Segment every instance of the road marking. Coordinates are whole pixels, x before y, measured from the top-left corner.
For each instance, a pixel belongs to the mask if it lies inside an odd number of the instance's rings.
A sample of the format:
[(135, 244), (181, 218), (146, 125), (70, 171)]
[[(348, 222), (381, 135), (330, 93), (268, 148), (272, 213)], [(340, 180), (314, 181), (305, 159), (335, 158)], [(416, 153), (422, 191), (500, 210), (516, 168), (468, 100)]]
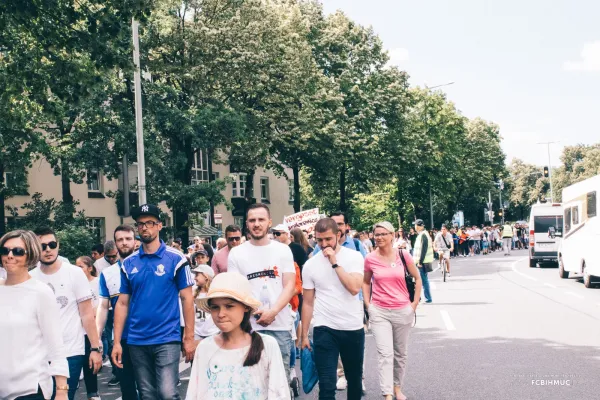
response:
[(530, 276), (521, 272), (516, 270), (516, 266), (518, 262), (522, 261), (524, 259), (520, 259), (512, 263), (511, 269), (516, 273), (521, 276), (525, 278), (533, 281), (537, 281), (537, 279)]
[(566, 291), (565, 294), (581, 299), (583, 299), (585, 298), (581, 295), (577, 294), (573, 292)]
[(549, 283), (546, 283), (545, 281), (544, 285), (549, 287), (551, 288), (555, 288), (553, 289), (557, 288), (556, 286)]
[(447, 330), (452, 331), (456, 330), (456, 329), (447, 311), (443, 310), (440, 310), (441, 315)]

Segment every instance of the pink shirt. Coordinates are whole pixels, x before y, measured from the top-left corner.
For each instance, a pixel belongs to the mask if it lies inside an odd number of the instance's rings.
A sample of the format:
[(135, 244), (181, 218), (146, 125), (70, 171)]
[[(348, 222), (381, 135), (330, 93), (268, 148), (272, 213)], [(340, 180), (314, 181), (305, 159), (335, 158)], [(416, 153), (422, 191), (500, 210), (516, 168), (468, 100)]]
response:
[[(372, 272), (372, 298), (371, 302), (376, 306), (389, 309), (399, 309), (405, 307), (410, 304), (409, 294), (406, 285), (404, 267), (398, 252), (396, 257), (395, 268), (387, 265), (377, 257), (375, 252), (367, 254), (364, 264), (365, 273)], [(403, 250), (403, 254), (404, 258), (408, 264), (412, 264), (413, 260), (409, 252)]]
[(215, 253), (212, 259), (211, 266), (215, 272), (215, 276), (220, 273), (227, 272), (228, 264), (228, 258), (230, 250), (228, 246), (226, 246), (221, 249)]

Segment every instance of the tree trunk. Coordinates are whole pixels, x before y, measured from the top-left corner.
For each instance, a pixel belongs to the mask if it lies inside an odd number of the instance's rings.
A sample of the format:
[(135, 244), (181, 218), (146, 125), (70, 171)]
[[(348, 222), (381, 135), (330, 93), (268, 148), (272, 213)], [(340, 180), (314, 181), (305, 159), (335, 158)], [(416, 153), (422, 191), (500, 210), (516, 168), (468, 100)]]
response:
[(346, 212), (346, 166), (344, 165), (341, 170), (340, 173), (340, 183), (339, 181), (340, 197), (339, 208), (341, 212)]
[(70, 183), (71, 183), (70, 178), (70, 172), (68, 164), (63, 160), (61, 160), (61, 177), (62, 199), (65, 210), (70, 209), (72, 216), (75, 212), (74, 207), (74, 199), (71, 192)]
[(249, 205), (255, 203), (254, 194), (254, 182), (255, 170), (251, 170), (253, 171), (248, 172), (246, 176), (245, 194), (245, 198), (243, 214), (243, 224), (242, 229), (244, 234), (248, 233), (247, 232), (246, 223), (247, 214), (247, 210)]
[(299, 168), (300, 167), (296, 166), (293, 168), (293, 172), (294, 194), (294, 205), (293, 203), (294, 211), (295, 213), (300, 212), (301, 204), (300, 193), (299, 172)]
[(0, 236), (4, 235), (6, 230), (5, 213), (5, 195), (6, 191), (4, 187), (5, 183), (4, 178), (4, 165), (0, 162), (0, 190), (2, 191), (2, 195), (0, 197)]
[[(189, 212), (185, 209), (176, 209), (174, 206), (173, 213), (174, 220), (173, 225), (176, 237), (181, 237), (183, 243), (185, 244), (189, 243), (189, 227), (187, 223), (189, 219)], [(191, 173), (195, 155), (194, 150), (191, 145), (184, 142), (180, 142), (179, 145), (186, 156), (186, 162), (185, 167), (176, 174), (176, 179), (186, 185), (191, 185)]]

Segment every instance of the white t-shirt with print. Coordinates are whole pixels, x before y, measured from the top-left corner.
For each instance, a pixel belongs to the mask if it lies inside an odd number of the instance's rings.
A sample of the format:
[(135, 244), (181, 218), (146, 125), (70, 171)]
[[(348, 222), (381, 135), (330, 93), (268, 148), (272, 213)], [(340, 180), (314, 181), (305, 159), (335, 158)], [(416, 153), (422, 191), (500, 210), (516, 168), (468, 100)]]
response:
[(94, 312), (94, 316), (98, 307), (100, 297), (99, 294), (99, 278), (95, 277), (89, 282), (89, 283), (92, 294), (92, 305)]
[[(342, 284), (328, 259), (320, 252), (305, 263), (302, 274), (304, 289), (315, 289), (315, 299), (313, 316), (314, 326), (326, 326), (333, 329), (351, 331), (363, 328), (364, 308), (358, 295), (353, 296)], [(357, 273), (364, 276), (364, 260), (361, 253), (341, 246), (339, 251), (336, 255), (337, 264), (348, 273)]]
[(290, 392), (279, 346), (276, 340), (269, 336), (261, 335), (264, 345), (260, 361), (252, 367), (244, 367), (243, 364), (249, 350), (250, 346), (238, 349), (222, 349), (215, 342), (214, 337), (207, 338), (198, 345), (195, 355), (186, 396), (186, 400), (233, 399), (264, 400), (290, 400)]
[[(252, 287), (253, 296), (260, 301), (264, 298), (268, 298), (271, 307), (277, 302), (283, 290), (283, 274), (288, 273), (295, 274), (293, 255), (288, 245), (273, 241), (264, 246), (256, 246), (248, 241), (230, 250), (228, 261), (228, 272), (237, 272), (247, 277)], [(271, 325), (264, 327), (257, 324), (255, 318), (250, 318), (253, 330), (290, 331), (291, 309), (288, 307), (284, 307), (279, 313)]]
[(67, 357), (85, 354), (84, 341), (85, 331), (82, 324), (78, 306), (79, 303), (93, 298), (88, 279), (80, 268), (62, 261), (60, 269), (53, 274), (49, 275), (42, 272), (40, 266), (29, 272), (32, 277), (46, 284), (51, 288), (53, 292), (59, 307), (59, 315)]
[[(218, 327), (215, 324), (210, 313), (208, 313), (199, 308), (194, 303), (195, 311), (195, 322), (194, 335), (196, 340), (197, 340), (218, 334), (220, 332)], [(208, 293), (199, 293), (197, 299), (201, 299), (206, 297)], [(193, 290), (196, 291), (195, 287)]]

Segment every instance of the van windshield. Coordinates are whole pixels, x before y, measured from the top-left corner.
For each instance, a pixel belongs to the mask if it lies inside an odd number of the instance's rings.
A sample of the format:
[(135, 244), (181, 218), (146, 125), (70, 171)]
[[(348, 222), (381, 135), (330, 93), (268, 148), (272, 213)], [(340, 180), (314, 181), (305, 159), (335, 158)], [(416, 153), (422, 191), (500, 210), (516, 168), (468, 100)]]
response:
[(561, 232), (562, 234), (563, 228), (563, 216), (534, 216), (534, 228), (535, 226), (534, 233), (548, 233), (549, 227), (554, 227), (556, 232)]

